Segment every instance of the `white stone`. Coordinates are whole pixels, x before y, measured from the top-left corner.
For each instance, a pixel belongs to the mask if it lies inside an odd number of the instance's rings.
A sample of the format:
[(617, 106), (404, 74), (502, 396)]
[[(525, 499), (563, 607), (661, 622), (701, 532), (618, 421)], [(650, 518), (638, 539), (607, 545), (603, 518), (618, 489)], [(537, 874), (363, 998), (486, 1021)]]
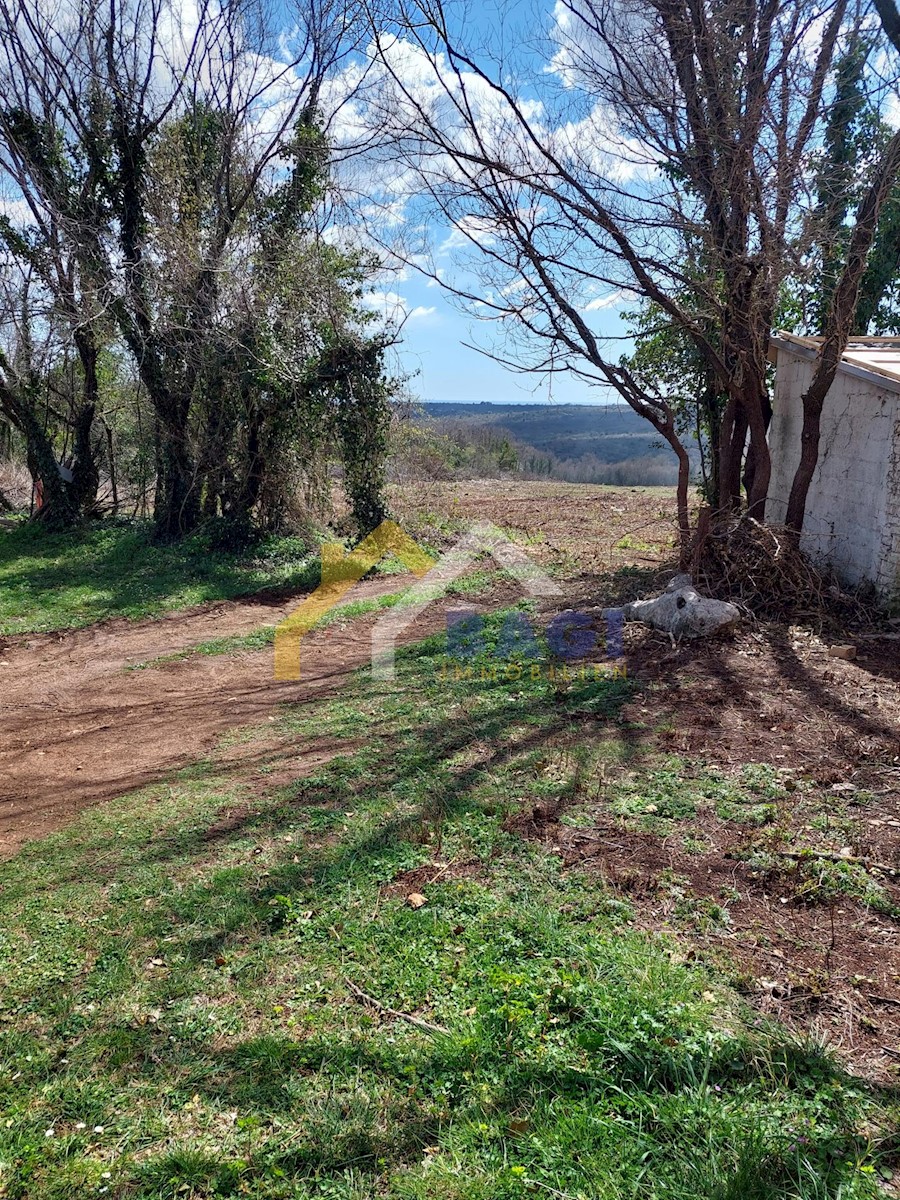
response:
[(626, 620), (637, 621), (669, 633), (676, 638), (695, 638), (709, 636), (721, 630), (734, 628), (741, 619), (740, 611), (733, 604), (703, 596), (694, 589), (689, 576), (677, 575), (671, 581), (663, 594), (652, 599), (639, 601), (625, 605), (622, 610)]

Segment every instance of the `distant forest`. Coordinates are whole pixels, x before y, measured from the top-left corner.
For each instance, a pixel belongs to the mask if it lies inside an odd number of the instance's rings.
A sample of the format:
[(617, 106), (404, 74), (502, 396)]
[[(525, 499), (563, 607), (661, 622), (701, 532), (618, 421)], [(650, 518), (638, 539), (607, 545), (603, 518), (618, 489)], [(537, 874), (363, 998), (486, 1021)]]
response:
[(572, 482), (629, 486), (646, 485), (672, 485), (676, 482), (677, 466), (674, 454), (643, 419), (625, 405), (610, 406), (423, 402), (412, 416), (435, 458), (446, 463), (449, 473), (459, 476), (514, 474)]

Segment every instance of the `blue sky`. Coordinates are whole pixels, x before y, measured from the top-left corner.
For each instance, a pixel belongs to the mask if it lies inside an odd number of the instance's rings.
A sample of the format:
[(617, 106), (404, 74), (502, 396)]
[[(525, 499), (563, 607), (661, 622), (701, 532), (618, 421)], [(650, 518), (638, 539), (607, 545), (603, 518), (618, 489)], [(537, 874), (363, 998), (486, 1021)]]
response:
[[(471, 347), (478, 345), (508, 350), (510, 358), (522, 360), (524, 348), (511, 345), (497, 321), (480, 321), (467, 311), (434, 278), (417, 273), (413, 264), (417, 255), (398, 255), (407, 265), (393, 275), (388, 271), (372, 286), (368, 301), (371, 308), (396, 321), (402, 319), (402, 340), (396, 351), (397, 368), (409, 378), (409, 389), (422, 400), (461, 402), (603, 404), (622, 400), (612, 389), (562, 373), (549, 377), (515, 371)], [(489, 61), (503, 56), (502, 42), (509, 38), (523, 92), (539, 96), (557, 45), (548, 36), (558, 17), (556, 0), (481, 0), (477, 5), (461, 0), (449, 7), (450, 19), (464, 26), (466, 46)], [(464, 288), (470, 295), (494, 300), (495, 294), (473, 261), (475, 238), (460, 237), (450, 226), (407, 211), (398, 220), (398, 226), (421, 219), (420, 229), (428, 229), (428, 256), (430, 270)], [(631, 348), (620, 313), (636, 308), (635, 298), (598, 283), (595, 287), (588, 286), (580, 311), (603, 343), (603, 351), (614, 360)], [(399, 54), (397, 64), (407, 63), (412, 87), (420, 85), (420, 66), (413, 50), (407, 58)], [(400, 195), (390, 187), (391, 157), (387, 156), (386, 191), (389, 203)]]
[[(523, 374), (502, 366), (464, 344), (489, 344), (495, 340), (494, 326), (487, 322), (480, 322), (461, 312), (442, 289), (411, 273), (408, 279), (385, 286), (402, 298), (408, 313), (397, 354), (400, 369), (406, 374), (418, 372), (408, 385), (421, 400), (466, 402), (525, 403), (563, 403), (596, 404), (622, 401), (612, 392), (562, 374), (548, 381), (545, 377)], [(616, 308), (606, 308), (596, 314), (595, 328), (605, 336), (623, 336), (624, 327)]]

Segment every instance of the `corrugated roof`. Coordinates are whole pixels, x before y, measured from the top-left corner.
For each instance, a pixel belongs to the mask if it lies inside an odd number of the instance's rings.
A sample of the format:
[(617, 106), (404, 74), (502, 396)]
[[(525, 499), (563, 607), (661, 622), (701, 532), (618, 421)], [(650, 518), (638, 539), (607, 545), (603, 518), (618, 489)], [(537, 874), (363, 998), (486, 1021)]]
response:
[[(855, 337), (850, 340), (843, 354), (841, 366), (855, 374), (862, 372), (891, 381), (894, 385), (900, 385), (900, 337)], [(823, 341), (821, 337), (801, 336), (780, 331), (771, 340), (776, 349), (782, 346), (789, 350), (796, 348), (805, 351), (803, 358), (816, 354)]]

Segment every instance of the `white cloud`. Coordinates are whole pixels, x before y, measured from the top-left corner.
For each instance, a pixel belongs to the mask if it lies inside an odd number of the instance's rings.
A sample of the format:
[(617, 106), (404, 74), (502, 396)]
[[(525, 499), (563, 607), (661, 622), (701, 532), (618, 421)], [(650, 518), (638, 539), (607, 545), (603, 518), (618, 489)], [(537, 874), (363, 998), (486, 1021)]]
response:
[(504, 297), (508, 297), (526, 289), (530, 286), (528, 280), (524, 279), (518, 279), (500, 289), (500, 295)]
[(491, 223), (485, 219), (473, 216), (465, 216), (456, 221), (451, 231), (438, 248), (437, 254), (447, 254), (454, 250), (472, 247), (473, 243), (485, 247), (491, 246), (495, 241), (495, 236)]
[(583, 306), (581, 311), (585, 313), (613, 307), (633, 298), (633, 294), (627, 289), (619, 289), (619, 290), (596, 297)]
[(378, 312), (389, 318), (395, 318), (402, 317), (407, 310), (406, 302), (399, 293), (391, 291), (374, 290), (363, 295), (361, 302), (364, 306)]
[(436, 306), (426, 306), (418, 305), (411, 308), (405, 297), (395, 291), (371, 290), (362, 297), (362, 304), (369, 309), (382, 315), (385, 320), (400, 323), (409, 320), (419, 320), (433, 316), (436, 311)]

